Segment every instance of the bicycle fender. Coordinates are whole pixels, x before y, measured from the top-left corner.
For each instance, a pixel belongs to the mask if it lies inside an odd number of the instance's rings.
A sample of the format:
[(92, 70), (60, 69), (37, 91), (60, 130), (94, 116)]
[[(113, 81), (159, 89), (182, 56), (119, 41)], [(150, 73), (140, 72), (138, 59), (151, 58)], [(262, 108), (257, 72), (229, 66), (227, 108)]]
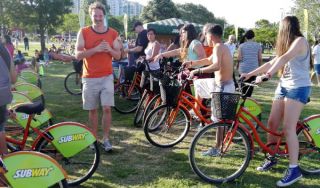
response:
[(6, 167), (8, 171), (5, 174), (6, 180), (10, 183), (11, 187), (18, 188), (38, 188), (49, 187), (66, 178), (67, 178), (66, 172), (62, 168), (55, 160), (48, 156), (44, 154), (37, 152), (23, 151), (19, 151), (21, 152), (16, 152), (3, 156), (3, 160)]
[(308, 117), (303, 120), (303, 123), (307, 124), (309, 127), (309, 132), (314, 142), (317, 147), (320, 147), (320, 114), (316, 114)]
[[(262, 113), (262, 109), (260, 104), (255, 100), (251, 98), (247, 98), (244, 104), (244, 108), (246, 108), (252, 115), (257, 116)], [(252, 119), (251, 117), (245, 114), (243, 115), (250, 120)], [(242, 99), (240, 99), (240, 103), (239, 101), (237, 112), (240, 107), (240, 106)], [(239, 121), (243, 123), (244, 121), (241, 117)]]
[(52, 143), (57, 149), (64, 157), (71, 157), (75, 155), (92, 144), (96, 141), (96, 138), (90, 130), (84, 125), (79, 123), (73, 122), (63, 122), (54, 125), (46, 129), (45, 132), (49, 132), (53, 138)]
[[(52, 114), (46, 109), (40, 114), (36, 114), (33, 119), (32, 118), (30, 125), (32, 126), (30, 127), (36, 128), (42, 125), (46, 122), (50, 120), (52, 118)], [(9, 121), (13, 121), (15, 122), (24, 128), (26, 128), (27, 123), (28, 121), (29, 115), (24, 113), (17, 112), (16, 115), (16, 119)]]
[(42, 94), (43, 96), (43, 93), (41, 89), (35, 85), (27, 83), (19, 83), (15, 85), (15, 90), (22, 93), (27, 96), (31, 99), (36, 99), (36, 98), (41, 96)]

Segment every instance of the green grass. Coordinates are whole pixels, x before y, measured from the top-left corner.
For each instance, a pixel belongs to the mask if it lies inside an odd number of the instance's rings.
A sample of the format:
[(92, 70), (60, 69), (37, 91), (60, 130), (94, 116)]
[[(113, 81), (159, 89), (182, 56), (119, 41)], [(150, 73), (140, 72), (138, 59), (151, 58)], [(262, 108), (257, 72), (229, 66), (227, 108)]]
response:
[[(262, 153), (257, 153), (244, 174), (234, 182), (217, 185), (212, 185), (202, 181), (197, 175), (192, 172), (188, 159), (188, 150), (192, 137), (196, 132), (196, 125), (195, 121), (188, 135), (184, 141), (173, 148), (163, 149), (152, 146), (146, 139), (141, 128), (135, 128), (133, 125), (133, 114), (123, 115), (113, 111), (112, 114), (113, 120), (111, 134), (111, 140), (114, 146), (114, 151), (111, 153), (106, 153), (102, 151), (101, 161), (98, 169), (91, 179), (84, 183), (81, 187), (157, 187), (161, 188), (184, 187), (223, 187), (232, 188), (237, 187), (242, 188), (274, 187), (277, 180), (281, 178), (285, 169), (288, 164), (288, 160), (281, 160), (277, 168), (269, 172), (259, 173), (255, 169), (264, 159)], [(88, 113), (82, 109), (82, 103), (81, 96), (70, 96), (64, 89), (63, 83), (65, 75), (72, 71), (72, 65), (56, 62), (51, 64), (46, 70), (45, 76), (41, 78), (43, 85), (47, 107), (52, 113), (54, 117), (54, 122), (69, 121), (75, 121), (87, 124)], [(254, 96), (263, 106), (263, 119), (265, 121), (270, 110), (270, 105), (276, 85), (276, 81), (272, 80), (255, 89)], [(313, 87), (313, 92), (310, 103), (306, 106), (302, 114), (302, 118), (314, 114), (319, 113), (320, 95), (319, 88)], [(291, 187), (317, 187), (320, 183), (319, 176), (307, 176)]]

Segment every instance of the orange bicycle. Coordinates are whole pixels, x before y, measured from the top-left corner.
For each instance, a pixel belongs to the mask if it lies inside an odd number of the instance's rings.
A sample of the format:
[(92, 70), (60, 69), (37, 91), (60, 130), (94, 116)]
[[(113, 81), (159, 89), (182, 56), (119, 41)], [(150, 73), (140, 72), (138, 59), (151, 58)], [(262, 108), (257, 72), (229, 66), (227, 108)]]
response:
[(13, 120), (22, 126), (10, 130), (6, 126), (6, 139), (9, 150), (13, 152), (27, 150), (39, 151), (48, 155), (55, 159), (65, 170), (68, 174), (67, 180), (69, 185), (73, 186), (77, 186), (91, 177), (98, 167), (100, 158), (100, 154), (97, 141), (94, 135), (85, 125), (74, 122), (63, 122), (45, 128), (44, 130), (40, 129), (42, 119), (41, 116), (37, 115), (43, 112), (44, 108), (43, 104), (40, 102), (26, 104), (22, 103), (11, 106), (10, 110), (15, 111), (17, 116)]
[(125, 70), (125, 82), (117, 84), (115, 84), (114, 93), (115, 106), (114, 107), (117, 112), (124, 114), (132, 113), (133, 112), (137, 109), (139, 101), (141, 97), (142, 93), (140, 86), (141, 75), (140, 75), (139, 71), (137, 71), (135, 67), (126, 67)]
[[(285, 141), (283, 132), (273, 132), (269, 129), (256, 117), (252, 114), (244, 106), (247, 97), (243, 96), (238, 109), (237, 105), (241, 94), (219, 93), (215, 93), (213, 98), (216, 111), (212, 112), (222, 121), (206, 126), (193, 137), (189, 152), (189, 161), (193, 171), (201, 178), (206, 181), (212, 183), (223, 183), (232, 181), (239, 177), (244, 173), (255, 153), (254, 144), (255, 140), (267, 157), (267, 154), (278, 157), (288, 157), (288, 148)], [(299, 144), (299, 167), (304, 174), (320, 174), (320, 140), (318, 135), (320, 128), (320, 115), (314, 115), (303, 120), (297, 123), (296, 132), (298, 136)], [(263, 131), (273, 135), (278, 138), (276, 142), (272, 143), (264, 143), (261, 139), (257, 131), (253, 122), (255, 122)], [(206, 155), (205, 152), (212, 148), (216, 148), (218, 152), (214, 155)], [(250, 128), (248, 130), (244, 124)]]
[[(188, 92), (184, 89), (189, 85), (189, 80), (185, 79), (180, 82), (174, 78), (170, 78), (169, 83), (165, 85), (166, 97), (166, 104), (159, 106), (150, 112), (146, 119), (144, 123), (144, 132), (146, 137), (150, 143), (156, 146), (164, 148), (171, 147), (181, 142), (189, 132), (192, 117), (189, 112), (189, 109), (193, 109), (196, 115), (202, 123), (206, 124), (210, 124), (211, 122), (210, 116), (211, 112), (210, 108), (204, 105)], [(196, 109), (195, 106), (196, 102), (201, 110)], [(202, 115), (201, 111), (205, 112)]]

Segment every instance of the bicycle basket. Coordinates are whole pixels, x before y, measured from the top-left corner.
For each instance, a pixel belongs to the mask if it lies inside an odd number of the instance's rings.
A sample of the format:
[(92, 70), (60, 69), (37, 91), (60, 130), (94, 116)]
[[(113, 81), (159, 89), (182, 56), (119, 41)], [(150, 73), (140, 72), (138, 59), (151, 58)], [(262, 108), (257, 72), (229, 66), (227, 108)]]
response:
[(225, 119), (234, 120), (235, 118), (237, 108), (240, 97), (240, 94), (238, 93), (227, 93), (217, 92), (213, 92), (212, 95), (212, 108), (213, 108), (212, 112), (215, 117), (219, 119)]
[(171, 81), (167, 84), (165, 84), (165, 87), (164, 87), (166, 95), (166, 103), (167, 105), (175, 107), (178, 103), (179, 98), (178, 98), (182, 89), (182, 85), (176, 80), (169, 80)]
[(80, 73), (82, 72), (83, 60), (77, 61), (76, 60), (72, 62), (73, 64), (73, 65), (75, 72)]

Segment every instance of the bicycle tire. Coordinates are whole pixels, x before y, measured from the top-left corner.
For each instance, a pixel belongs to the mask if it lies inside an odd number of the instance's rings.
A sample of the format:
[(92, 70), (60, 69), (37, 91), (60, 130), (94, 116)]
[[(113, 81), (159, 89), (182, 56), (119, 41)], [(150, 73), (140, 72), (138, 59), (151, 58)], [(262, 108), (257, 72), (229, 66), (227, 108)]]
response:
[[(69, 186), (77, 186), (89, 179), (93, 174), (96, 170), (99, 164), (100, 158), (100, 152), (99, 150), (97, 141), (93, 143), (93, 144), (74, 156), (69, 158), (64, 158), (60, 153), (53, 145), (43, 138), (41, 138), (41, 139), (38, 143), (35, 150), (46, 154), (50, 156), (56, 160), (63, 168), (67, 173), (68, 177), (67, 181)], [(85, 165), (85, 160), (89, 160), (88, 165)], [(84, 167), (77, 167), (77, 165), (84, 165), (86, 166)], [(74, 164), (76, 165), (71, 165)]]
[(148, 101), (146, 100), (149, 96), (148, 92), (145, 90), (140, 100), (139, 101), (138, 106), (135, 112), (134, 120), (133, 121), (133, 125), (136, 127), (141, 127), (141, 123), (143, 115), (145, 110), (145, 106), (146, 106)]
[(319, 164), (320, 156), (320, 148), (316, 147), (314, 142), (313, 142), (312, 138), (308, 132), (308, 130), (303, 128), (300, 128), (297, 132), (297, 134), (299, 142), (299, 166), (301, 170), (302, 173), (308, 175), (320, 174), (320, 162)]
[(128, 92), (130, 87), (130, 84), (128, 83), (121, 83), (115, 88), (114, 95), (115, 104), (114, 109), (118, 112), (122, 114), (126, 114), (134, 112), (137, 109), (139, 101), (141, 97), (141, 89), (136, 86), (134, 86), (133, 90), (130, 94), (130, 96), (128, 96)]
[[(143, 114), (142, 118), (142, 122), (143, 124), (146, 119), (149, 113), (153, 110), (160, 105), (161, 105), (161, 98), (160, 94), (158, 94), (152, 98), (146, 107)], [(159, 102), (158, 100), (160, 100), (160, 104)], [(159, 105), (156, 105), (157, 104)]]
[(191, 145), (189, 151), (189, 160), (192, 170), (202, 179), (207, 182), (212, 183), (220, 183), (229, 182), (234, 180), (243, 174), (248, 166), (251, 159), (251, 146), (248, 137), (244, 131), (240, 127), (236, 131), (236, 136), (243, 139), (239, 141), (232, 141), (227, 151), (222, 154), (220, 153), (216, 156), (204, 156), (203, 152), (208, 149), (213, 147), (214, 143), (216, 140), (216, 133), (219, 127), (223, 131), (224, 126), (229, 131), (231, 124), (216, 123), (206, 126), (197, 133), (192, 140)]
[(62, 180), (56, 184), (52, 186), (48, 187), (51, 188), (68, 188), (69, 187), (68, 183), (66, 179), (64, 179)]
[(79, 73), (75, 72), (70, 72), (66, 77), (64, 81), (64, 86), (67, 92), (72, 95), (81, 95), (82, 93), (82, 86), (81, 77)]
[[(167, 118), (170, 117), (170, 113), (176, 108), (166, 105), (162, 105), (151, 111), (146, 120), (144, 124), (144, 132), (146, 137), (149, 142), (155, 146), (159, 147), (164, 148), (172, 147), (182, 141), (188, 133), (190, 128), (189, 114), (183, 108), (179, 107), (178, 111), (179, 113), (174, 119), (175, 123), (172, 123), (171, 127), (167, 127)], [(176, 123), (177, 118), (179, 120), (178, 123), (181, 123), (181, 125)], [(160, 117), (160, 120), (156, 119)], [(159, 138), (159, 140), (156, 139)], [(181, 121), (180, 119), (181, 116)]]

